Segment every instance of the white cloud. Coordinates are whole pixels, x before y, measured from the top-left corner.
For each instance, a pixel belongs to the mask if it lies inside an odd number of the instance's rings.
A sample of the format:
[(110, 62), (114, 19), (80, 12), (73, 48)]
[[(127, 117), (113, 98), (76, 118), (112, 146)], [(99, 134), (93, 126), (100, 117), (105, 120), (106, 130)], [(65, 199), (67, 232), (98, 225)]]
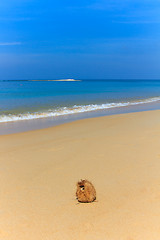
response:
[(33, 19), (34, 18), (26, 17), (15, 17), (17, 18), (13, 17), (14, 18), (8, 17), (0, 17), (0, 21), (29, 21)]
[(23, 43), (19, 42), (0, 42), (0, 46), (8, 46), (21, 45)]
[(143, 21), (139, 20), (134, 20), (136, 21), (111, 21), (114, 23), (127, 24), (159, 24), (160, 22), (160, 21), (149, 21), (145, 20), (147, 21), (143, 20), (145, 21), (141, 20)]

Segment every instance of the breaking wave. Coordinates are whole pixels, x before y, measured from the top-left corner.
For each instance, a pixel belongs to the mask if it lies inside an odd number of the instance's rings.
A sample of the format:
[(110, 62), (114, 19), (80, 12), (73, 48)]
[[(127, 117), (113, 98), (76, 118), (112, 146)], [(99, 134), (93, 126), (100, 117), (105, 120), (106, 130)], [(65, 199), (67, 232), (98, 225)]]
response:
[(132, 101), (115, 103), (95, 104), (86, 105), (82, 105), (78, 106), (79, 105), (75, 105), (72, 107), (63, 107), (56, 109), (50, 109), (46, 111), (42, 112), (38, 112), (30, 113), (31, 112), (20, 114), (4, 114), (0, 115), (0, 122), (10, 122), (15, 121), (30, 120), (44, 118), (50, 117), (54, 117), (66, 115), (73, 114), (88, 112), (100, 110), (115, 108), (122, 107), (130, 106), (134, 105), (145, 104), (149, 103), (156, 102), (160, 101), (160, 97), (153, 97), (155, 98), (150, 98), (137, 101)]

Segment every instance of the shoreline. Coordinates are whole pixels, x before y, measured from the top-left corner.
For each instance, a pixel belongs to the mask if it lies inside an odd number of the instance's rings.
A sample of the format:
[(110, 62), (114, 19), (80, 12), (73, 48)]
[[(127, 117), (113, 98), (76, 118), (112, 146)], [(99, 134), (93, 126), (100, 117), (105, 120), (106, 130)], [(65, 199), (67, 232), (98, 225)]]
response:
[(42, 129), (60, 125), (67, 123), (76, 121), (78, 120), (91, 118), (108, 116), (115, 115), (131, 113), (136, 112), (150, 111), (159, 110), (160, 106), (159, 101), (155, 102), (154, 102), (143, 104), (133, 105), (107, 109), (98, 110), (94, 111), (83, 112), (81, 113), (67, 114), (62, 116), (50, 117), (41, 118), (17, 121), (5, 122), (0, 122), (0, 135), (12, 134), (20, 132), (24, 132), (34, 130)]
[[(160, 152), (159, 148), (160, 130), (160, 110), (155, 111), (150, 111), (116, 115), (80, 120), (49, 128), (19, 133), (8, 135), (0, 136), (1, 167), (0, 182), (0, 203), (1, 209), (0, 237), (4, 240), (17, 240), (54, 239), (59, 240), (63, 239), (68, 240), (81, 239), (88, 240), (92, 239), (97, 240), (101, 239), (120, 240), (129, 239), (140, 240), (144, 239), (149, 240), (160, 240), (160, 234), (159, 226), (160, 218), (160, 210), (159, 206), (160, 202)], [(76, 182), (82, 178), (86, 178), (94, 184), (97, 192), (97, 202), (89, 204), (77, 204), (75, 198)]]

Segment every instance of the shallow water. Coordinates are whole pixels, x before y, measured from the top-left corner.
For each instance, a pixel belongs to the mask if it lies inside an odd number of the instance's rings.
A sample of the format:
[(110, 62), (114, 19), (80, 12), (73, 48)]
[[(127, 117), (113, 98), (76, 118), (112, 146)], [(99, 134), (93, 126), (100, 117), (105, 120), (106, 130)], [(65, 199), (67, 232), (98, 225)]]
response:
[[(5, 123), (13, 122), (9, 125), (15, 125), (16, 121), (21, 126), (20, 122), (28, 122), (29, 119), (33, 126), (33, 122), (40, 123), (39, 119), (46, 123), (51, 121), (52, 125), (81, 118), (103, 115), (114, 114), (117, 112), (126, 112), (135, 111), (140, 109), (145, 110), (160, 109), (160, 81), (156, 80), (82, 80), (80, 81), (67, 82), (41, 81), (0, 81), (0, 122)], [(3, 128), (10, 128), (8, 124), (4, 127), (3, 123)], [(1, 124), (0, 133), (2, 128), (2, 124)]]

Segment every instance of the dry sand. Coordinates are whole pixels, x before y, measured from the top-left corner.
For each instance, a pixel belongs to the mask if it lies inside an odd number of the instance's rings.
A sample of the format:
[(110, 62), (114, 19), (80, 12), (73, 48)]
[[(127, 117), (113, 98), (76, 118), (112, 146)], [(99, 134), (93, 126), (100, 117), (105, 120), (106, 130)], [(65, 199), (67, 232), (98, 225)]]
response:
[[(4, 136), (0, 136), (0, 240), (121, 240), (160, 240), (160, 111), (135, 113), (82, 120), (51, 128)], [(75, 199), (76, 183), (80, 178), (86, 178), (94, 184), (97, 191), (97, 202), (82, 204), (78, 204)]]

